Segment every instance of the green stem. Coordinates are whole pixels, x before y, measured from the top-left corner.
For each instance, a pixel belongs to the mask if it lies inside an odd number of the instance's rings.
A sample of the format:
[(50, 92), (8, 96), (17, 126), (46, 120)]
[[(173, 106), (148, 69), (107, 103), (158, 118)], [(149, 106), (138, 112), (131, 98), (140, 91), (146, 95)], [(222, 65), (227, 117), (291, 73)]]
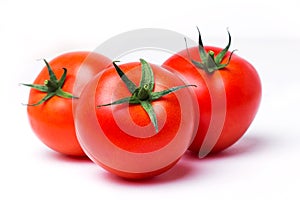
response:
[(59, 80), (57, 78), (50, 66), (48, 62), (44, 59), (43, 59), (45, 63), (48, 70), (50, 80), (45, 80), (43, 85), (37, 84), (27, 84), (21, 83), (22, 85), (27, 86), (42, 92), (46, 93), (46, 94), (42, 99), (35, 103), (31, 104), (27, 104), (25, 105), (32, 106), (36, 106), (41, 104), (45, 102), (54, 96), (58, 96), (64, 98), (78, 98), (69, 93), (62, 90), (62, 87), (65, 82), (67, 73), (67, 69), (65, 68), (61, 68), (64, 70), (63, 74)]
[(155, 129), (156, 133), (159, 131), (157, 119), (156, 115), (152, 106), (151, 102), (160, 98), (168, 94), (176, 91), (183, 88), (192, 86), (197, 87), (194, 85), (186, 85), (174, 87), (158, 92), (153, 92), (155, 83), (154, 80), (154, 75), (151, 67), (149, 63), (142, 59), (140, 59), (142, 70), (140, 85), (138, 87), (129, 79), (115, 62), (112, 62), (121, 79), (125, 84), (131, 93), (131, 97), (127, 97), (107, 104), (98, 105), (97, 108), (104, 106), (114, 105), (119, 104), (125, 103), (134, 104), (140, 104), (147, 113)]
[(201, 61), (196, 61), (192, 59), (191, 58), (189, 52), (188, 53), (189, 58), (190, 56), (191, 61), (196, 67), (204, 70), (208, 73), (212, 73), (217, 70), (221, 69), (227, 66), (230, 62), (232, 56), (235, 50), (232, 51), (226, 63), (224, 64), (222, 64), (222, 60), (223, 61), (225, 56), (228, 51), (231, 44), (231, 36), (229, 31), (227, 29), (229, 39), (228, 43), (224, 49), (216, 55), (214, 54), (216, 53), (211, 50), (210, 50), (207, 52), (205, 51), (202, 40), (200, 31), (198, 27), (197, 28), (199, 36), (198, 47), (199, 52)]

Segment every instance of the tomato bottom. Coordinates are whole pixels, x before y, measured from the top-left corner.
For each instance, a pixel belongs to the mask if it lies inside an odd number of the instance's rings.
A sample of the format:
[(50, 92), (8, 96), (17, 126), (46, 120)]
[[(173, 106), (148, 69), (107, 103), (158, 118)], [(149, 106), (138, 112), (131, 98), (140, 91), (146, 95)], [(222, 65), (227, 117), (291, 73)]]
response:
[(128, 172), (117, 170), (107, 166), (100, 162), (99, 162), (91, 157), (93, 161), (107, 171), (115, 175), (125, 179), (132, 180), (137, 180), (148, 179), (159, 175), (167, 171), (173, 167), (180, 159), (180, 158), (168, 165), (160, 169), (153, 171), (140, 173), (136, 173)]

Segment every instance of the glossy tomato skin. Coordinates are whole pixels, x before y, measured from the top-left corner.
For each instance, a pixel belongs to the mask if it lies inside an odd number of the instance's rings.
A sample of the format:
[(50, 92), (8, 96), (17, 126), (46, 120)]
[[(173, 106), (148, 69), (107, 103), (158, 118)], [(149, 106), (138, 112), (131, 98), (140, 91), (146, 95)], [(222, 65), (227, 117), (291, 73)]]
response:
[[(78, 139), (82, 147), (90, 158), (97, 164), (112, 173), (121, 177), (129, 179), (142, 179), (152, 177), (161, 174), (174, 166), (190, 145), (195, 135), (197, 129), (199, 117), (198, 108), (195, 96), (190, 88), (185, 88), (164, 96), (157, 100), (151, 102), (157, 117), (159, 131), (157, 134), (147, 114), (139, 104), (128, 104), (128, 103), (97, 108), (96, 106), (111, 102), (131, 95), (123, 81), (122, 81), (113, 67), (104, 71), (87, 84), (78, 103), (75, 118), (75, 123)], [(154, 91), (159, 91), (179, 85), (184, 85), (184, 82), (176, 76), (163, 68), (151, 65), (154, 73), (155, 85)], [(141, 77), (141, 68), (140, 63), (128, 63), (119, 66), (136, 85), (138, 85)]]
[[(189, 84), (195, 84), (199, 87), (194, 88), (198, 101), (200, 113), (199, 128), (195, 139), (189, 148), (191, 151), (203, 156), (206, 154), (219, 152), (227, 148), (239, 140), (246, 131), (252, 122), (258, 110), (261, 99), (261, 82), (257, 72), (250, 63), (233, 53), (230, 63), (225, 68), (218, 70), (210, 74), (201, 69), (196, 68), (190, 61), (189, 57), (186, 50), (184, 50), (166, 60), (163, 65), (167, 68), (183, 78)], [(188, 48), (190, 55), (193, 60), (200, 61), (200, 57), (198, 47)], [(211, 49), (216, 55), (223, 49), (208, 46), (204, 48), (207, 52)], [(231, 52), (228, 52), (221, 63), (226, 63)], [(215, 141), (210, 141), (208, 134), (212, 134)], [(212, 110), (214, 106), (214, 112)]]
[[(55, 151), (66, 155), (77, 156), (84, 156), (85, 154), (80, 146), (76, 137), (73, 114), (73, 110), (77, 100), (75, 99), (69, 99), (55, 96), (45, 102), (37, 106), (28, 106), (27, 109), (30, 125), (37, 136), (44, 144)], [(83, 52), (71, 52), (63, 54), (53, 59), (48, 63), (59, 80), (63, 72), (63, 67), (67, 69), (67, 76), (64, 84), (62, 88), (65, 91), (71, 93), (75, 96), (79, 97), (81, 91), (89, 79), (90, 79), (95, 75), (108, 66), (111, 61), (106, 57), (96, 53), (81, 51)], [(32, 104), (38, 102), (47, 94), (31, 88), (29, 96), (28, 104)], [(34, 84), (43, 84), (45, 80), (49, 80), (49, 76), (47, 68), (45, 66), (35, 79)]]

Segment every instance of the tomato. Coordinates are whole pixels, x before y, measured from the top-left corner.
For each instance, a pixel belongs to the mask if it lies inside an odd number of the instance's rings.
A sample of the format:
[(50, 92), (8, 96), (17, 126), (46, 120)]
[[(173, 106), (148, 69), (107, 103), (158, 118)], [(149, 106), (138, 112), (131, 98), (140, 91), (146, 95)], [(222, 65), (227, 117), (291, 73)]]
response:
[[(84, 52), (69, 52), (61, 55), (55, 58), (50, 62), (44, 67), (35, 79), (33, 84), (22, 84), (31, 87), (28, 103), (27, 111), (30, 124), (37, 137), (46, 145), (53, 150), (67, 155), (78, 156), (84, 156), (85, 154), (80, 146), (76, 137), (73, 114), (73, 107), (87, 81), (107, 66), (111, 61), (106, 57), (96, 53)], [(59, 89), (55, 87), (60, 84), (62, 85)], [(59, 77), (61, 77), (60, 82), (58, 82)], [(42, 99), (46, 97), (50, 99)]]
[[(118, 70), (111, 68), (103, 71), (88, 83), (83, 91), (78, 103), (75, 116), (75, 123), (78, 139), (82, 147), (90, 158), (97, 164), (113, 174), (130, 179), (140, 179), (147, 178), (161, 174), (171, 168), (178, 161), (188, 148), (195, 135), (198, 124), (199, 113), (195, 95), (191, 91), (184, 83), (181, 79), (165, 69), (149, 63), (150, 69), (144, 71), (146, 63), (141, 61), (141, 63), (137, 62), (128, 63), (120, 65)], [(143, 72), (153, 75), (153, 80), (150, 78), (143, 78)], [(170, 90), (175, 88), (177, 89), (166, 93), (157, 98), (155, 97), (163, 91)], [(148, 106), (144, 106), (145, 102), (153, 108), (153, 112), (149, 112)], [(127, 80), (131, 84), (124, 84)], [(135, 86), (140, 83), (140, 87)], [(142, 90), (146, 88), (146, 92)]]
[[(258, 110), (261, 98), (261, 82), (258, 74), (254, 67), (249, 62), (235, 54), (228, 51), (231, 39), (229, 32), (229, 42), (225, 49), (211, 46), (203, 46), (200, 33), (199, 31), (199, 46), (189, 48), (178, 53), (172, 56), (164, 62), (163, 66), (177, 74), (188, 83), (192, 83), (198, 86), (192, 89), (196, 92), (200, 113), (199, 128), (195, 138), (189, 149), (193, 152), (197, 153), (199, 157), (203, 157), (208, 154), (222, 151), (232, 145), (242, 137), (252, 122)], [(204, 68), (211, 64), (211, 68)]]

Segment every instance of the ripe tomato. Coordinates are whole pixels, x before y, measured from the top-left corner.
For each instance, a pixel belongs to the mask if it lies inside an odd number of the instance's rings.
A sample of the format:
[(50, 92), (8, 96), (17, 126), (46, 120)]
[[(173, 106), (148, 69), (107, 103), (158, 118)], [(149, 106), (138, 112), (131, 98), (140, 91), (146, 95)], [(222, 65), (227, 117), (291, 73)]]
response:
[[(235, 143), (246, 131), (252, 122), (258, 110), (261, 98), (261, 83), (257, 72), (251, 64), (244, 59), (231, 52), (227, 51), (230, 45), (231, 38), (229, 33), (229, 42), (224, 51), (221, 48), (208, 46), (203, 47), (199, 31), (199, 46), (186, 49), (174, 55), (164, 62), (163, 66), (172, 71), (184, 79), (188, 83), (193, 83), (199, 87), (193, 88), (197, 96), (200, 112), (199, 129), (194, 141), (189, 148), (193, 152), (198, 153), (199, 157), (203, 157), (209, 153), (215, 153), (223, 150)], [(202, 63), (214, 62), (218, 59), (220, 69), (202, 69), (198, 66)], [(224, 53), (223, 57), (214, 55), (220, 55)]]
[[(27, 110), (30, 124), (37, 137), (46, 145), (52, 149), (63, 154), (75, 156), (81, 156), (85, 155), (77, 140), (75, 131), (73, 115), (73, 107), (77, 100), (71, 97), (79, 97), (81, 91), (87, 82), (89, 80), (100, 71), (109, 65), (111, 61), (107, 58), (97, 53), (83, 52), (71, 52), (60, 55), (49, 62), (50, 72), (46, 65), (35, 79), (34, 84), (23, 84), (32, 87), (30, 91)], [(61, 89), (50, 89), (54, 84), (53, 88), (57, 87), (57, 81), (54, 80), (64, 76), (66, 76), (62, 83)], [(47, 94), (50, 98), (47, 100), (42, 100)], [(49, 79), (50, 74), (52, 74), (52, 78)]]
[(146, 78), (143, 79), (141, 64), (136, 62), (119, 65), (123, 72), (132, 82), (131, 86), (147, 81), (153, 85), (154, 92), (150, 94), (151, 98), (141, 98), (136, 102), (143, 101), (150, 101), (157, 120), (157, 130), (150, 116), (144, 108), (142, 103), (135, 103), (134, 99), (130, 98), (131, 103), (127, 103), (111, 105), (110, 103), (118, 101), (119, 99), (126, 100), (128, 96), (134, 96), (142, 88), (152, 88), (149, 85), (133, 89), (124, 84), (123, 80), (128, 78), (121, 77), (113, 67), (103, 71), (87, 84), (82, 93), (81, 99), (79, 99), (75, 116), (75, 123), (78, 139), (82, 147), (90, 158), (97, 164), (101, 166), (108, 171), (125, 178), (132, 179), (140, 179), (154, 176), (162, 173), (171, 168), (180, 158), (186, 151), (195, 135), (198, 124), (198, 106), (195, 97), (189, 88), (185, 88), (167, 94), (153, 101), (154, 93), (166, 90), (184, 84), (182, 80), (168, 71), (155, 65), (151, 65), (155, 79), (155, 83)]

